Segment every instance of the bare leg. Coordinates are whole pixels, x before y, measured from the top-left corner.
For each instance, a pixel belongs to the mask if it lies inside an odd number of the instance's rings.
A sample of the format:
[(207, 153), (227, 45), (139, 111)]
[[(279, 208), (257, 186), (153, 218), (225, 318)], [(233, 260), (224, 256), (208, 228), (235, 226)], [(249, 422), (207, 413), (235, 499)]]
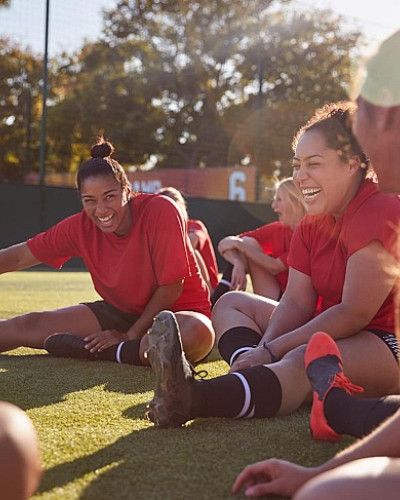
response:
[(339, 499), (346, 500), (396, 500), (399, 498), (400, 484), (400, 459), (396, 458), (380, 457), (373, 457), (354, 461), (322, 474), (316, 477), (304, 485), (293, 498), (293, 500), (335, 500)]
[[(353, 383), (365, 387), (362, 396), (371, 397), (377, 397), (398, 392), (398, 366), (394, 357), (386, 345), (376, 335), (364, 331), (353, 336), (337, 342), (343, 361), (344, 371)], [(280, 415), (291, 413), (299, 407), (311, 394), (311, 387), (304, 370), (304, 356), (305, 346), (301, 346), (287, 353), (279, 362), (267, 366), (278, 376), (282, 390), (282, 403), (279, 411)]]
[[(263, 267), (251, 260), (247, 258), (247, 266), (248, 272), (251, 278), (254, 293), (274, 300), (279, 300), (281, 293), (280, 285), (276, 277)], [(244, 239), (247, 244), (257, 249), (261, 252), (263, 252), (262, 248), (258, 242), (253, 238), (245, 237)]]
[[(180, 311), (175, 314), (176, 319), (179, 326), (182, 340), (183, 348), (185, 355), (189, 362), (194, 363), (198, 362), (207, 356), (210, 352), (214, 345), (215, 335), (211, 320), (202, 314), (191, 311)], [(141, 362), (145, 365), (150, 365), (149, 360), (144, 355), (148, 348), (148, 335), (145, 335), (142, 339), (140, 346), (140, 356)]]
[(24, 412), (10, 403), (0, 402), (0, 485), (1, 497), (5, 499), (20, 500), (24, 500), (30, 498), (37, 488), (42, 472), (40, 461), (39, 451), (36, 433), (31, 421)]
[(77, 305), (51, 311), (35, 312), (29, 313), (6, 320), (0, 320), (0, 351), (4, 351), (22, 346), (37, 348), (43, 348), (43, 342), (50, 334), (56, 333), (67, 332), (82, 336), (99, 331), (101, 328), (93, 312), (86, 305)]
[(218, 301), (213, 310), (213, 324), (215, 329), (217, 340), (228, 330), (234, 327), (241, 326), (245, 326), (263, 334), (267, 326), (270, 317), (277, 304), (275, 301), (256, 295), (250, 294), (243, 292), (228, 292)]

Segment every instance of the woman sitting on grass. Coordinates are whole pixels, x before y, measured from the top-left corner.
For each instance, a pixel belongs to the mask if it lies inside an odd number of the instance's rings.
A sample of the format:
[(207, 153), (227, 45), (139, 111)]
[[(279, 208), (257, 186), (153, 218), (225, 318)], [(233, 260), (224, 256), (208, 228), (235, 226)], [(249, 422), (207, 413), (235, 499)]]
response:
[(294, 230), (306, 212), (305, 204), (302, 195), (295, 186), (292, 179), (288, 178), (279, 182), (276, 187), (276, 192), (271, 208), (277, 213), (279, 220), (260, 227), (254, 230), (245, 232), (237, 236), (227, 236), (218, 243), (218, 250), (227, 262), (221, 281), (211, 297), (212, 305), (225, 293), (230, 290), (246, 290), (247, 283), (246, 274), (250, 276), (254, 293), (276, 300), (280, 298), (286, 287), (288, 278), (288, 268), (287, 259)]
[(0, 273), (28, 268), (43, 263), (59, 268), (73, 256), (82, 257), (102, 300), (49, 311), (30, 313), (0, 322), (0, 350), (7, 350), (22, 346), (45, 349), (57, 356), (107, 360), (140, 365), (149, 365), (145, 355), (148, 337), (144, 335), (158, 312), (166, 308), (174, 311), (181, 328), (185, 353), (192, 362), (197, 362), (209, 353), (214, 343), (214, 334), (210, 318), (211, 314), (207, 288), (199, 273), (187, 234), (185, 221), (173, 202), (163, 196), (133, 193), (126, 175), (121, 165), (111, 157), (114, 150), (109, 142), (100, 139), (92, 148), (92, 158), (81, 165), (77, 177), (77, 186), (84, 209), (28, 241), (0, 250)]
[[(398, 366), (394, 319), (394, 293), (397, 277), (392, 271), (398, 266), (397, 231), (400, 220), (400, 200), (395, 196), (380, 194), (376, 183), (366, 177), (368, 160), (346, 124), (355, 107), (346, 102), (320, 109), (306, 126), (301, 129), (294, 139), (293, 177), (295, 184), (302, 193), (309, 212), (301, 221), (293, 236), (289, 258), (290, 269), (288, 286), (279, 303), (266, 298), (241, 292), (231, 292), (223, 296), (214, 308), (213, 321), (219, 341), (218, 345), (221, 355), (232, 366), (228, 375), (205, 381), (194, 381), (180, 350), (179, 330), (172, 313), (162, 312), (156, 319), (150, 334), (149, 358), (157, 377), (156, 395), (150, 404), (149, 417), (159, 427), (178, 426), (196, 417), (268, 417), (292, 413), (311, 396), (311, 387), (304, 368), (304, 347), (315, 332), (326, 331), (337, 341), (347, 375), (356, 384), (364, 387), (366, 396), (379, 396), (394, 393), (399, 389)], [(314, 315), (318, 297), (322, 297), (321, 313)]]
[[(398, 394), (381, 398), (356, 398), (345, 391), (352, 382), (344, 375), (340, 352), (332, 338), (323, 333), (316, 333), (307, 345), (305, 358), (306, 370), (314, 391), (314, 400), (311, 415), (311, 428), (319, 421), (319, 438), (337, 440), (342, 432), (360, 436), (380, 424), (374, 431), (320, 466), (305, 467), (279, 459), (266, 460), (248, 466), (239, 475), (233, 487), (235, 493), (244, 488), (246, 496), (253, 498), (268, 495), (279, 495), (297, 500), (332, 500), (348, 498), (352, 500), (398, 500), (400, 484), (400, 398)], [(353, 130), (359, 142), (369, 154), (374, 165), (379, 181), (379, 187), (383, 192), (400, 193), (400, 68), (397, 62), (400, 49), (400, 30), (385, 40), (364, 69), (365, 80), (357, 100), (358, 108), (353, 125)], [(332, 360), (336, 361), (336, 369), (332, 371)]]

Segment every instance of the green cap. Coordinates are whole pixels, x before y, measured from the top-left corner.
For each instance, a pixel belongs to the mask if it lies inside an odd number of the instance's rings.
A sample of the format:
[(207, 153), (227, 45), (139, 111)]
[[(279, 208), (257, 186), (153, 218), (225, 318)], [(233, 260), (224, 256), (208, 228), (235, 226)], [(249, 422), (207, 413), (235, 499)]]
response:
[(366, 100), (374, 105), (386, 107), (396, 106), (400, 105), (400, 31), (397, 31), (382, 43), (375, 54), (369, 59), (361, 70), (357, 87), (359, 90), (358, 94)]

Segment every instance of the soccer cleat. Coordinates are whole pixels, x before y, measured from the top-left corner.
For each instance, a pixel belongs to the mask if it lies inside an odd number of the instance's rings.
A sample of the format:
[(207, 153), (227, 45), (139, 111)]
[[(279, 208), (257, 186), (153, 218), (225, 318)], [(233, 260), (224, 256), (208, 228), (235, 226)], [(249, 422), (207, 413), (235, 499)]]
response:
[(363, 388), (351, 383), (349, 379), (344, 375), (341, 356), (336, 344), (330, 335), (323, 332), (317, 332), (312, 337), (308, 343), (305, 354), (305, 369), (313, 390), (313, 400), (310, 419), (310, 428), (312, 436), (315, 440), (329, 441), (333, 443), (338, 441), (342, 437), (329, 426), (324, 414), (324, 404), (328, 393), (334, 388), (339, 388), (350, 394), (357, 392), (362, 392)]
[(147, 416), (158, 428), (179, 427), (190, 419), (189, 412), (194, 381), (191, 367), (184, 354), (178, 325), (174, 314), (169, 311), (161, 311), (155, 318), (152, 326), (148, 333), (149, 337), (149, 346), (146, 353), (156, 377), (156, 385), (154, 397), (148, 406)]
[(89, 350), (85, 349), (86, 341), (81, 337), (68, 333), (58, 333), (50, 336), (44, 341), (44, 347), (48, 352), (54, 356), (59, 357), (74, 358), (90, 360), (95, 360), (99, 359), (96, 353), (91, 353)]

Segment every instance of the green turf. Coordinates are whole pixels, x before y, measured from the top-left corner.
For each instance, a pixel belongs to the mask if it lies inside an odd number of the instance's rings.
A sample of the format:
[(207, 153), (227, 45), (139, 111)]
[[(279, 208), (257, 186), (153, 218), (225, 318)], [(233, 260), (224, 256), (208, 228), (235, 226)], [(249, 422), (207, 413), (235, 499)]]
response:
[[(38, 433), (45, 472), (35, 499), (224, 499), (244, 497), (231, 495), (230, 491), (234, 478), (246, 464), (274, 456), (310, 465), (322, 462), (350, 442), (347, 438), (339, 446), (313, 442), (307, 432), (309, 407), (305, 406), (291, 416), (264, 420), (197, 419), (181, 429), (165, 430), (154, 429), (151, 423), (144, 418), (147, 403), (152, 397), (154, 379), (150, 368), (134, 367), (106, 362), (91, 362), (53, 358), (44, 351), (24, 348), (0, 354), (0, 398), (17, 404), (30, 416)], [(0, 317), (4, 318), (30, 311), (66, 306), (97, 298), (87, 273), (19, 272), (0, 276)], [(200, 366), (208, 371), (211, 377), (226, 373), (227, 366), (214, 350), (207, 362)]]

